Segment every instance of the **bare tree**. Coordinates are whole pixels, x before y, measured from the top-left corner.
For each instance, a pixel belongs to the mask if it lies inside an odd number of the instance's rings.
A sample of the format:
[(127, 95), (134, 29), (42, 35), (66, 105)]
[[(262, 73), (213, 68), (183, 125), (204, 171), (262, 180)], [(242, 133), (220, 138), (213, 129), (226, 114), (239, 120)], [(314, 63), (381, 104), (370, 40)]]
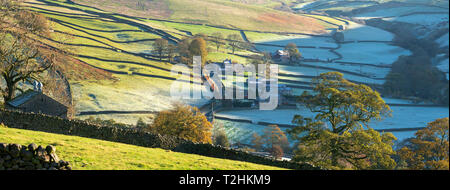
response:
[(168, 41), (166, 39), (160, 38), (158, 40), (157, 38), (153, 44), (153, 49), (159, 56), (161, 62), (163, 55), (166, 50), (168, 46)]
[(229, 34), (227, 38), (228, 42), (229, 47), (230, 46), (232, 50), (232, 54), (234, 54), (236, 49), (240, 49), (242, 43), (241, 38), (239, 35), (235, 34), (230, 34), (230, 36)]
[(217, 51), (219, 51), (220, 46), (226, 43), (224, 41), (224, 35), (223, 37), (222, 33), (218, 32), (216, 32), (212, 34), (211, 38), (215, 45), (216, 45)]
[(168, 58), (169, 63), (172, 63), (173, 59), (174, 56), (176, 52), (176, 48), (177, 48), (175, 45), (171, 44), (170, 43), (167, 47), (166, 51)]
[(39, 81), (43, 80), (41, 74), (51, 68), (57, 56), (58, 52), (43, 45), (33, 38), (37, 36), (49, 36), (49, 26), (48, 21), (45, 17), (35, 13), (21, 9), (18, 1), (10, 0), (0, 0), (1, 11), (0, 16), (0, 74), (7, 87), (0, 87), (0, 92), (5, 102), (14, 98), (17, 91), (24, 91), (17, 86), (19, 82), (30, 83), (34, 80)]

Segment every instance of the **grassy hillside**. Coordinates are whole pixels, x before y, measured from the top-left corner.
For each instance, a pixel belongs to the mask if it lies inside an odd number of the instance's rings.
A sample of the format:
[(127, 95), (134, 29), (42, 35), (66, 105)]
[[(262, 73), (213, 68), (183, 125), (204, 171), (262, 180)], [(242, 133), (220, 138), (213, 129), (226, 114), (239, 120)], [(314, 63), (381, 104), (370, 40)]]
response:
[(178, 21), (217, 25), (242, 29), (268, 31), (296, 32), (300, 31), (307, 32), (321, 32), (330, 25), (320, 21), (299, 15), (275, 10), (264, 6), (245, 4), (237, 1), (221, 0), (156, 0), (152, 1), (134, 0), (79, 0), (74, 0), (74, 2), (95, 7), (107, 11), (148, 18), (168, 19)]
[(80, 170), (174, 170), (232, 170), (279, 170), (279, 168), (237, 161), (213, 158), (191, 154), (178, 153), (156, 148), (146, 148), (137, 146), (72, 136), (60, 135), (48, 133), (8, 128), (0, 126), (0, 142), (5, 143), (15, 143), (27, 145), (27, 144), (34, 143), (41, 145), (53, 145), (56, 147), (58, 156), (62, 159), (70, 162), (73, 169)]

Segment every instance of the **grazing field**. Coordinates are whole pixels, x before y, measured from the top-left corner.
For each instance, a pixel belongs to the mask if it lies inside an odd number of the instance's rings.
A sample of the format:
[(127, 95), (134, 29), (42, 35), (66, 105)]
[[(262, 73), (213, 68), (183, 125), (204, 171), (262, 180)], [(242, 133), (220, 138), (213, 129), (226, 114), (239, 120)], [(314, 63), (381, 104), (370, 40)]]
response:
[[(85, 81), (73, 82), (71, 86), (74, 92), (74, 97), (77, 103), (76, 108), (79, 112), (90, 111), (103, 111), (107, 110), (124, 111), (159, 111), (172, 108), (173, 104), (181, 101), (193, 106), (201, 106), (208, 101), (204, 99), (182, 100), (176, 99), (171, 97), (170, 92), (173, 81), (169, 80), (133, 75), (113, 75), (119, 80), (115, 81)], [(137, 122), (136, 118), (130, 118), (130, 120), (124, 123), (134, 124)], [(194, 87), (199, 88), (199, 84), (190, 84)], [(188, 83), (184, 83), (181, 85), (185, 85)]]
[[(317, 76), (323, 73), (332, 72), (336, 70), (328, 69), (316, 68), (312, 67), (296, 66), (292, 66), (280, 65), (279, 68), (279, 73), (285, 74), (298, 75), (313, 76)], [(344, 78), (348, 80), (365, 83), (378, 84), (383, 84), (385, 80), (379, 80), (368, 77), (361, 76), (357, 75), (348, 74), (344, 74)], [(323, 64), (326, 65), (328, 64)]]
[[(246, 64), (248, 60), (247, 58), (222, 52), (214, 52), (216, 51), (208, 53), (208, 55), (207, 59), (212, 61), (215, 62), (221, 62), (225, 60), (226, 59), (230, 59), (233, 61), (235, 61), (242, 64)], [(237, 51), (236, 53), (238, 53)]]
[(344, 35), (344, 40), (347, 41), (392, 41), (394, 37), (395, 36), (391, 33), (387, 31), (377, 28), (369, 26), (351, 22), (347, 29), (343, 31)]
[[(266, 40), (252, 41), (255, 42), (265, 44), (280, 46), (285, 46), (290, 43), (294, 43), (295, 44), (299, 47), (306, 46), (316, 47), (337, 48), (337, 45), (334, 40), (330, 37), (314, 37), (303, 35), (289, 35), (291, 36), (287, 36), (283, 39), (279, 40), (272, 40), (270, 39)], [(262, 46), (261, 48), (265, 48), (264, 47), (264, 45), (257, 45), (257, 47)]]
[[(54, 6), (48, 5), (44, 2), (39, 1), (35, 0), (27, 0), (24, 2), (29, 2), (25, 5), (29, 6), (36, 7), (36, 8), (48, 10), (52, 12), (60, 12), (72, 14), (76, 14), (79, 16), (83, 15), (88, 16), (95, 16), (82, 11), (79, 11), (71, 9), (58, 6)], [(28, 4), (28, 3), (32, 3), (33, 4)]]
[(448, 9), (423, 5), (413, 5), (397, 4), (395, 5), (383, 8), (376, 7), (375, 6), (373, 10), (367, 10), (366, 12), (355, 15), (356, 18), (364, 19), (367, 18), (381, 18), (398, 17), (404, 15), (406, 15), (419, 12), (448, 12)]
[(302, 14), (302, 15), (310, 17), (316, 18), (331, 24), (334, 25), (344, 25), (342, 26), (348, 25), (350, 21), (343, 19), (337, 19), (332, 17), (320, 15), (308, 14)]
[(146, 77), (125, 75), (117, 75), (118, 81), (104, 81), (100, 82), (96, 81), (87, 81), (73, 82), (72, 87), (75, 94), (74, 95), (78, 103), (77, 108), (80, 112), (85, 111), (119, 110), (124, 111), (146, 110), (151, 111), (158, 111), (170, 108), (171, 106), (171, 102), (167, 100), (170, 98), (170, 90), (166, 87), (171, 84), (171, 81), (160, 79), (147, 79)]
[(394, 19), (393, 20), (393, 21), (404, 22), (408, 23), (417, 24), (427, 27), (433, 27), (439, 24), (444, 23), (448, 23), (449, 19), (449, 17), (448, 13), (446, 14), (416, 14), (405, 16), (401, 16)]
[(0, 142), (5, 143), (14, 143), (26, 145), (33, 143), (40, 145), (51, 145), (55, 146), (57, 155), (62, 159), (70, 162), (72, 169), (79, 170), (175, 170), (265, 170), (279, 170), (283, 168), (267, 166), (244, 162), (213, 158), (191, 154), (173, 152), (157, 148), (148, 148), (125, 144), (86, 138), (48, 133), (0, 127)]
[(302, 10), (311, 11), (315, 10), (316, 11), (326, 11), (331, 10), (346, 11), (350, 11), (354, 9), (371, 6), (376, 4), (376, 2), (370, 1), (341, 1), (315, 0), (311, 0), (307, 1), (303, 1), (302, 3), (298, 3), (292, 8)]
[(178, 23), (162, 21), (154, 20), (149, 20), (141, 19), (141, 21), (148, 23), (152, 25), (161, 27), (166, 28), (170, 28), (175, 29), (181, 32), (186, 32), (186, 31), (190, 33), (189, 35), (195, 35), (200, 33), (205, 34), (210, 36), (211, 35), (217, 32), (221, 33), (225, 37), (232, 34), (236, 34), (240, 35), (240, 32), (236, 30), (232, 30), (215, 27), (198, 24)]
[[(383, 43), (376, 43), (364, 42), (362, 43), (357, 43), (343, 44), (342, 47), (336, 50), (339, 53), (344, 57), (341, 61), (349, 62), (364, 63), (376, 65), (389, 65), (396, 61), (399, 56), (412, 54), (409, 51), (399, 47), (390, 45)], [(364, 51), (355, 51), (355, 49), (360, 49)]]
[(245, 33), (247, 37), (247, 39), (251, 42), (260, 42), (275, 41), (287, 39), (295, 38), (296, 35), (284, 34), (266, 33), (256, 32), (246, 31)]
[(315, 66), (328, 68), (331, 71), (337, 71), (344, 72), (344, 78), (346, 74), (347, 75), (349, 74), (343, 71), (361, 74), (364, 76), (367, 76), (373, 78), (377, 78), (382, 79), (386, 77), (390, 70), (390, 68), (374, 68), (373, 66), (357, 64), (358, 65), (352, 64), (338, 63), (334, 63), (308, 62), (304, 62), (303, 64), (314, 67)]

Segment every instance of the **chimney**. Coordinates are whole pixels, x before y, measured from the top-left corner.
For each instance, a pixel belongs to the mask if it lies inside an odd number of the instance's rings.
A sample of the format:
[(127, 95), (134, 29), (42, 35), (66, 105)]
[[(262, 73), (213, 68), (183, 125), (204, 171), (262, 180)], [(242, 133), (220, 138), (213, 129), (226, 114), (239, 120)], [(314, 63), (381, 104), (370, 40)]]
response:
[(35, 80), (34, 83), (34, 91), (41, 92), (42, 92), (43, 84), (40, 82)]

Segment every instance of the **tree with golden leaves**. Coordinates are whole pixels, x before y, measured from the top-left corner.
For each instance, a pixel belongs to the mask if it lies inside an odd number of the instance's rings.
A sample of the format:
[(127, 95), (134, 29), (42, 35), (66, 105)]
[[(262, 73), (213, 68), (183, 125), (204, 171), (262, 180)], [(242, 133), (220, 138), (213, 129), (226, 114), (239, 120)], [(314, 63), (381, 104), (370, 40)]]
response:
[(399, 169), (411, 169), (420, 170), (424, 169), (437, 170), (449, 170), (449, 117), (446, 118), (438, 119), (435, 121), (428, 123), (427, 127), (421, 130), (417, 131), (414, 138), (407, 140), (407, 144), (399, 150), (397, 154), (399, 158), (399, 164), (404, 167)]
[(164, 135), (176, 136), (193, 142), (210, 143), (212, 142), (212, 124), (209, 122), (204, 114), (202, 114), (198, 108), (180, 104), (175, 104), (173, 109), (168, 110), (159, 112), (150, 127), (148, 131)]
[(261, 136), (256, 133), (253, 133), (252, 136), (251, 144), (252, 144), (256, 151), (258, 151), (262, 150), (264, 143)]
[(287, 150), (289, 149), (289, 145), (288, 140), (284, 132), (276, 125), (270, 125), (264, 129), (264, 134), (262, 137), (264, 143), (266, 147), (266, 149), (271, 155), (277, 159), (279, 159), (284, 155), (284, 151), (282, 150)]
[(299, 51), (296, 44), (292, 43), (290, 43), (285, 46), (285, 52), (286, 50), (289, 54), (289, 64), (291, 64), (295, 61), (297, 61), (301, 58), (302, 54)]
[(191, 57), (194, 56), (201, 56), (202, 62), (202, 67), (206, 62), (208, 54), (206, 42), (202, 37), (197, 37), (193, 39), (189, 46), (189, 50)]
[(393, 142), (396, 138), (390, 133), (385, 133), (381, 134), (369, 127), (369, 122), (375, 119), (379, 120), (384, 116), (390, 115), (391, 110), (388, 105), (384, 102), (379, 93), (364, 85), (352, 83), (343, 78), (343, 74), (336, 72), (330, 72), (324, 73), (312, 80), (313, 88), (313, 94), (306, 92), (299, 98), (299, 102), (316, 115), (312, 118), (305, 118), (300, 115), (295, 115), (293, 122), (299, 125), (288, 132), (293, 138), (299, 141), (298, 149), (295, 152), (294, 160), (304, 162), (308, 162), (318, 166), (334, 169), (392, 169), (397, 165), (391, 156), (395, 153), (392, 147)]

